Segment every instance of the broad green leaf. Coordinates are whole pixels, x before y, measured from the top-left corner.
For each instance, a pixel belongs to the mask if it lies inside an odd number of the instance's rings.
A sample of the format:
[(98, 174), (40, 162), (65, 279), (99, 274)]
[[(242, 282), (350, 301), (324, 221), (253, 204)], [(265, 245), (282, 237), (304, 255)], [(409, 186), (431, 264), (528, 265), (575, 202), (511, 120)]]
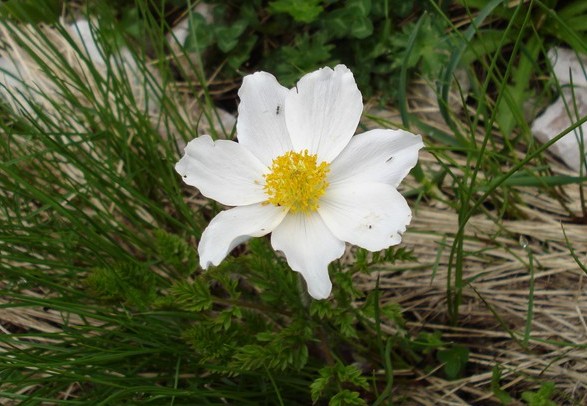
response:
[(351, 35), (359, 39), (363, 39), (369, 37), (373, 32), (373, 25), (370, 19), (366, 18), (358, 18), (352, 23), (351, 28)]
[(218, 46), (222, 52), (227, 53), (234, 49), (239, 42), (239, 40), (244, 32), (248, 25), (247, 21), (243, 20), (237, 20), (234, 24), (227, 26), (221, 26), (215, 29), (216, 37)]
[(290, 15), (295, 21), (305, 23), (310, 23), (316, 20), (317, 18), (324, 10), (323, 6), (321, 6), (322, 0), (277, 0), (269, 3), (269, 10), (274, 13), (285, 13)]
[(349, 33), (354, 19), (347, 9), (339, 9), (331, 12), (326, 15), (322, 20), (323, 27), (323, 31), (328, 34), (328, 36), (335, 38), (340, 38), (345, 37)]
[(449, 379), (457, 379), (464, 369), (468, 361), (469, 355), (469, 350), (465, 347), (457, 345), (448, 349), (438, 351), (437, 356), (438, 360), (444, 363), (443, 369), (445, 373)]
[(188, 35), (184, 44), (185, 51), (199, 53), (206, 49), (214, 40), (212, 31), (206, 22), (203, 16), (197, 13), (194, 13), (189, 16)]
[(369, 15), (371, 11), (371, 0), (348, 0), (346, 6), (347, 9), (357, 16), (365, 17)]
[(256, 43), (258, 38), (255, 34), (247, 38), (241, 45), (230, 54), (228, 61), (229, 66), (235, 70), (239, 68), (245, 62), (249, 59), (251, 51)]

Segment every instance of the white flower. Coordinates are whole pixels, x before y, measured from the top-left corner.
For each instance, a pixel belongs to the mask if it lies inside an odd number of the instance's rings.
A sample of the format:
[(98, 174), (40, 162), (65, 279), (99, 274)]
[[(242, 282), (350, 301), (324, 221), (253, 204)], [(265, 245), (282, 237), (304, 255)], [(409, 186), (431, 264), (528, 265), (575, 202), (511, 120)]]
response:
[(305, 277), (310, 295), (317, 299), (328, 298), (332, 287), (328, 273), (328, 264), (343, 255), (346, 241), (372, 251), (378, 251), (400, 243), (402, 234), (411, 220), (411, 211), (406, 201), (396, 188), (417, 161), (419, 149), (423, 147), (421, 137), (402, 130), (372, 130), (353, 137), (363, 110), (362, 98), (351, 71), (342, 64), (333, 69), (324, 68), (306, 75), (291, 90), (281, 86), (270, 73), (259, 72), (245, 77), (239, 92), (240, 101), (237, 123), (238, 143), (225, 140), (214, 141), (207, 134), (194, 139), (185, 147), (185, 155), (174, 167), (187, 184), (198, 188), (203, 195), (234, 208), (220, 212), (203, 232), (198, 248), (201, 268), (218, 265), (233, 248), (252, 237), (259, 237), (271, 233), (272, 248), (283, 252), (290, 267)]

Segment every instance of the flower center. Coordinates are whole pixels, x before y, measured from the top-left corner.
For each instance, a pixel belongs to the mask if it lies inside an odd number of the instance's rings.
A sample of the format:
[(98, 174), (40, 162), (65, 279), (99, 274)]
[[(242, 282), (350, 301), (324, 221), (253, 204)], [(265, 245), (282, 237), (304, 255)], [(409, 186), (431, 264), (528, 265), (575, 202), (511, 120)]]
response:
[(288, 208), (294, 213), (299, 212), (308, 213), (316, 210), (319, 206), (319, 199), (325, 192), (328, 185), (326, 178), (329, 168), (329, 164), (325, 162), (317, 163), (317, 156), (309, 154), (307, 149), (299, 153), (290, 151), (274, 159), (271, 166), (271, 173), (264, 175), (265, 183), (264, 190), (268, 197), (267, 203)]

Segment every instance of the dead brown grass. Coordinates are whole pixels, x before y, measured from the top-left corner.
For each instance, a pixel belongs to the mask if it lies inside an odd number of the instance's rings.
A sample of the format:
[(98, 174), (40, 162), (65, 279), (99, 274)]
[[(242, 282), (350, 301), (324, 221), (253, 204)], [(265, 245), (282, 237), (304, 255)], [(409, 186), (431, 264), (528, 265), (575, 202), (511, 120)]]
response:
[[(415, 335), (422, 331), (440, 331), (445, 341), (463, 344), (471, 351), (465, 378), (449, 381), (416, 369), (411, 371), (412, 383), (398, 388), (398, 395), (407, 399), (405, 404), (436, 405), (501, 404), (491, 391), (492, 368), (502, 368), (501, 388), (517, 396), (524, 390), (537, 390), (543, 381), (555, 382), (559, 404), (585, 404), (587, 400), (587, 305), (586, 275), (571, 256), (564, 232), (579, 259), (587, 259), (587, 226), (576, 221), (583, 216), (579, 185), (567, 185), (559, 189), (560, 202), (543, 189), (531, 187), (515, 189), (524, 204), (518, 204), (519, 218), (500, 218), (500, 206), (485, 210), (472, 217), (465, 228), (463, 279), (471, 281), (464, 289), (458, 325), (449, 324), (446, 294), (450, 252), (458, 226), (458, 214), (448, 203), (453, 195), (448, 178), (436, 192), (441, 200), (419, 201), (414, 208), (413, 222), (404, 236), (403, 244), (413, 250), (417, 263), (388, 266), (378, 274), (385, 301), (399, 303), (404, 310), (410, 332)], [(433, 101), (417, 96), (418, 103), (412, 103), (413, 111), (429, 124), (449, 131), (443, 124)], [(531, 336), (527, 347), (522, 343), (527, 316), (530, 284), (529, 250), (534, 258), (534, 301)], [(429, 153), (423, 152), (420, 161), (425, 171), (431, 173), (439, 169), (438, 161)], [(545, 155), (553, 174), (574, 175), (551, 155)], [(359, 282), (364, 290), (373, 289), (377, 274), (368, 277), (363, 275)], [(462, 154), (447, 152), (457, 165), (466, 165)], [(385, 115), (393, 122), (400, 122), (398, 113), (391, 111)], [(392, 325), (386, 325), (385, 332), (395, 334), (398, 330)]]

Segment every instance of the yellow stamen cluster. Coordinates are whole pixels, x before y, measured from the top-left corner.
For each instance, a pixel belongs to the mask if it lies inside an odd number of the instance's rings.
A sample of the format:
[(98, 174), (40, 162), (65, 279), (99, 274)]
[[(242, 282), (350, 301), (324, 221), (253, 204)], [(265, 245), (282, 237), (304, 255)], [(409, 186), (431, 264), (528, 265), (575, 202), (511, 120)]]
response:
[(299, 153), (290, 151), (278, 157), (273, 160), (270, 173), (265, 175), (265, 183), (264, 190), (268, 197), (267, 203), (288, 208), (294, 213), (299, 212), (308, 213), (316, 210), (319, 205), (319, 199), (325, 192), (328, 185), (326, 178), (329, 168), (329, 164), (325, 162), (317, 163), (317, 156), (309, 154), (307, 149)]

